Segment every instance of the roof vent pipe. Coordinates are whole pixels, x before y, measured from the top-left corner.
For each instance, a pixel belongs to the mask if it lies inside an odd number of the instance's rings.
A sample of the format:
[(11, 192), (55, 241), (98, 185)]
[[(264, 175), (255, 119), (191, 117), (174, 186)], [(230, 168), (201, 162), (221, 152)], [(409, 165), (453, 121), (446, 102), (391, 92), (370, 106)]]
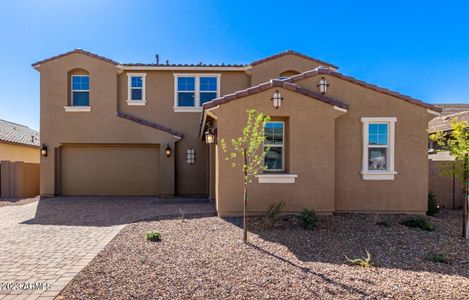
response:
[(155, 56), (156, 60), (156, 64), (159, 65), (159, 54), (156, 54)]

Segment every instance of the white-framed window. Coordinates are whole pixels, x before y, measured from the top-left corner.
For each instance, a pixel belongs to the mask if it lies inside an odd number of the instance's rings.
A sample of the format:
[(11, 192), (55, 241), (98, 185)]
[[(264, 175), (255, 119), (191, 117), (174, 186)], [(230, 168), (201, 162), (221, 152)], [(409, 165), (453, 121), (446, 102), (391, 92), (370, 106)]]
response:
[(202, 74), (180, 73), (178, 74), (174, 74), (174, 111), (179, 112), (201, 112), (203, 104), (212, 100), (220, 96), (220, 80), (221, 74)]
[(71, 75), (71, 107), (90, 107), (90, 98), (89, 75)]
[(265, 156), (264, 161), (264, 165), (267, 171), (284, 171), (285, 145), (285, 123), (282, 121), (272, 121), (265, 124), (264, 133), (265, 138), (264, 143), (264, 147), (269, 149)]
[(127, 101), (128, 105), (146, 105), (146, 73), (128, 73), (128, 99)]
[(194, 164), (196, 159), (196, 154), (195, 149), (191, 148), (190, 148), (186, 150), (186, 162), (189, 164)]
[(362, 169), (361, 173), (364, 180), (393, 180), (396, 173), (394, 166), (395, 146), (395, 124), (397, 119), (394, 117), (361, 117), (362, 124), (363, 142), (362, 165)]

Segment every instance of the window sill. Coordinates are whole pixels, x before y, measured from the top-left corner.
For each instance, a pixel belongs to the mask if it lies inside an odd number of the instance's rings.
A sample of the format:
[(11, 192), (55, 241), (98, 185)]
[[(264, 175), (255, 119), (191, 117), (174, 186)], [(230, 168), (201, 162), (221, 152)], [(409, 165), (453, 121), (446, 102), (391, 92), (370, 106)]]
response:
[(65, 112), (89, 112), (91, 111), (91, 107), (89, 106), (65, 106), (64, 108)]
[(173, 107), (174, 111), (177, 112), (202, 112), (202, 108), (200, 107)]
[(259, 174), (261, 175), (256, 175), (256, 178), (258, 178), (258, 182), (261, 183), (286, 183), (288, 184), (295, 183), (296, 179), (299, 176), (295, 174)]
[(132, 106), (145, 106), (147, 101), (145, 100), (127, 100), (127, 105)]
[(366, 171), (362, 171), (361, 173), (363, 181), (364, 180), (394, 180), (395, 174), (397, 174), (398, 173), (394, 171), (378, 172)]

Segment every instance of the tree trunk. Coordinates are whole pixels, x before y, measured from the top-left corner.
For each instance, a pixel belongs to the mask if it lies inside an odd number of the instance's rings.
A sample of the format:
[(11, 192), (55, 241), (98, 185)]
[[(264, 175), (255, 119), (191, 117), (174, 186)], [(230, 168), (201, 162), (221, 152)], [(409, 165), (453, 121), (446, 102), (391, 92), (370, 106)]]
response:
[(469, 227), (468, 217), (469, 195), (469, 169), (468, 171), (469, 165), (469, 159), (467, 154), (466, 153), (464, 160), (464, 195), (465, 193), (463, 208), (463, 238), (468, 239), (469, 239)]
[(246, 244), (247, 242), (247, 203), (248, 199), (247, 188), (248, 184), (247, 169), (246, 170), (247, 164), (246, 149), (243, 150), (244, 168), (243, 172), (244, 178), (244, 186), (243, 207), (243, 240)]

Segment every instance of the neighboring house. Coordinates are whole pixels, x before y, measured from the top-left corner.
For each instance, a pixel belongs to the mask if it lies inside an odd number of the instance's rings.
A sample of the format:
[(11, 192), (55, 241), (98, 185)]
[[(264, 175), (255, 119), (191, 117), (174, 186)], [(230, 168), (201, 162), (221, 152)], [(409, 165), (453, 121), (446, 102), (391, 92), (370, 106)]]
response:
[[(466, 122), (469, 126), (469, 105), (461, 104), (447, 104), (443, 105), (438, 104), (434, 105), (440, 107), (443, 109), (440, 116), (438, 116), (430, 120), (428, 127), (428, 135), (441, 131), (450, 134), (452, 130), (451, 121), (455, 119)], [(429, 144), (428, 149), (430, 159), (451, 160), (453, 159), (448, 152), (436, 152), (440, 148), (433, 141), (429, 140)]]
[[(461, 180), (449, 174), (444, 170), (453, 168), (453, 164), (457, 163), (454, 158), (448, 151), (438, 151), (441, 147), (429, 139), (428, 153), (429, 163), (429, 190), (434, 193), (440, 206), (448, 208), (458, 208), (462, 206), (464, 198), (463, 191), (463, 186)], [(469, 104), (435, 104), (435, 106), (442, 108), (441, 116), (433, 118), (429, 123), (428, 133), (430, 134), (440, 131), (450, 134), (452, 130), (451, 121), (456, 118), (459, 121), (466, 121), (469, 125)]]
[[(344, 212), (385, 212), (424, 213), (427, 208), (428, 176), (427, 147), (427, 123), (441, 109), (409, 97), (353, 78), (337, 72), (338, 67), (293, 51), (288, 51), (244, 65), (123, 64), (79, 49), (32, 64), (41, 73), (41, 140), (48, 149), (48, 155), (41, 158), (41, 194), (84, 195), (206, 195), (215, 200), (219, 216), (240, 214), (242, 210), (242, 178), (239, 170), (233, 169), (218, 145), (204, 143), (204, 133), (210, 126), (219, 139), (229, 140), (241, 134), (247, 116), (246, 110), (252, 108), (270, 115), (273, 119), (266, 127), (266, 143), (270, 148), (265, 161), (267, 169), (253, 182), (250, 192), (250, 209), (252, 213), (262, 213), (275, 201), (286, 201), (285, 212), (297, 212), (304, 208), (314, 208), (321, 213)], [(271, 101), (275, 96), (284, 100)]]
[(38, 132), (23, 125), (3, 120), (0, 120), (0, 161), (21, 161), (29, 163), (39, 163), (40, 159), (39, 140), (39, 134)]

